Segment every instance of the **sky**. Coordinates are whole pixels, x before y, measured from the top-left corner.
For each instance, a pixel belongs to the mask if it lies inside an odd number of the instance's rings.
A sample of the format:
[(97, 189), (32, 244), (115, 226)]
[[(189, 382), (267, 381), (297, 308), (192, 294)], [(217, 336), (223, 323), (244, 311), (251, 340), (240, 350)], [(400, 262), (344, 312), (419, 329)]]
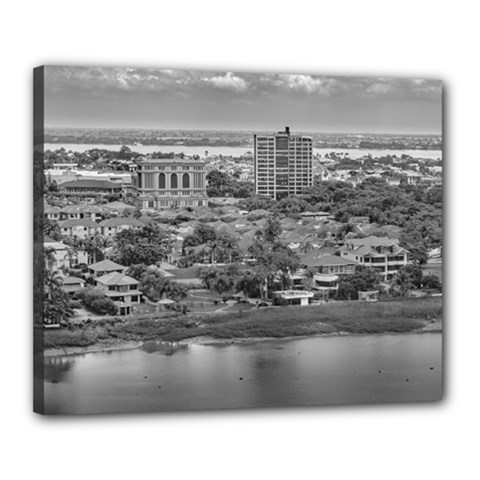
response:
[(45, 68), (45, 126), (50, 127), (138, 128), (214, 130), (278, 130), (289, 124), (292, 131), (312, 132), (426, 134), (441, 134), (442, 120), (442, 85), (440, 80), (415, 78), (367, 77), (352, 77), (312, 74), (266, 73), (157, 69), (153, 68), (75, 67), (49, 66)]

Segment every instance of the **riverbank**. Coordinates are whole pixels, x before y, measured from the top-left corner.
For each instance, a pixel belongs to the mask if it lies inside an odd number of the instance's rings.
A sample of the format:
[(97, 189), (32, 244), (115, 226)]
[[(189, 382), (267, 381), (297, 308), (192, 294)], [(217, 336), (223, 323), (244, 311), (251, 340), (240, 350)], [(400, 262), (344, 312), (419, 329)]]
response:
[(423, 299), (404, 299), (374, 303), (345, 302), (301, 307), (276, 307), (216, 315), (206, 315), (201, 317), (151, 318), (142, 318), (116, 321), (112, 320), (106, 324), (92, 323), (68, 329), (44, 331), (45, 355), (50, 356), (135, 348), (149, 340), (189, 343), (233, 343), (271, 339), (332, 335), (342, 335), (423, 332), (442, 331), (442, 300), (438, 298), (425, 298)]

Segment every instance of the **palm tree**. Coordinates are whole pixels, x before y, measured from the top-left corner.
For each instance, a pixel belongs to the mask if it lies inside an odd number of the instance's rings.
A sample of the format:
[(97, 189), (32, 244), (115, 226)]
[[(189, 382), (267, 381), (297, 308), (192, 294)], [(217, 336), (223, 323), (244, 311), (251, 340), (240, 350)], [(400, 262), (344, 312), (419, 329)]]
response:
[(393, 276), (392, 283), (395, 289), (400, 292), (401, 296), (410, 296), (410, 291), (414, 286), (412, 279), (409, 273), (403, 269), (401, 269)]
[(69, 268), (72, 268), (73, 259), (76, 258), (78, 259), (78, 249), (76, 245), (73, 245), (67, 248), (67, 254)]
[(259, 287), (261, 299), (268, 297), (268, 288), (269, 284), (273, 279), (275, 272), (274, 272), (263, 265), (258, 265), (256, 269), (254, 275)]
[(315, 268), (311, 267), (309, 267), (304, 271), (305, 278), (303, 283), (306, 290), (310, 290), (312, 287), (314, 276), (317, 272)]

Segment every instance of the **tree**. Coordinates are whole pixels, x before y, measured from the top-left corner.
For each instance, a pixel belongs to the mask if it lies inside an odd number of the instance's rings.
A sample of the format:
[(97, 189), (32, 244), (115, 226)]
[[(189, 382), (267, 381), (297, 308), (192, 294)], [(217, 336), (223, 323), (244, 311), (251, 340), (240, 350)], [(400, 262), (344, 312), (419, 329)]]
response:
[(411, 290), (414, 286), (410, 273), (405, 269), (400, 269), (394, 276), (392, 280), (392, 284), (394, 291), (398, 292), (401, 296), (405, 296), (409, 295)]
[(92, 238), (86, 239), (83, 246), (86, 252), (91, 256), (93, 263), (95, 263), (104, 259), (106, 250), (112, 243), (111, 239), (102, 235), (97, 232)]
[(266, 225), (263, 234), (265, 240), (270, 243), (274, 243), (279, 241), (279, 238), (283, 230), (280, 221), (277, 217), (268, 217)]
[(433, 289), (441, 291), (442, 289), (442, 284), (438, 276), (433, 274), (427, 274), (422, 278), (422, 282), (424, 287), (429, 289)]
[(71, 304), (71, 300), (68, 294), (61, 289), (63, 281), (59, 271), (54, 269), (55, 258), (53, 249), (49, 248), (44, 250), (43, 286), (44, 291), (43, 300), (43, 315), (44, 323), (49, 324), (53, 324), (65, 322), (73, 315), (73, 309)]
[(338, 284), (337, 299), (342, 300), (358, 300), (358, 291), (366, 291), (378, 289), (381, 281), (381, 275), (379, 274), (373, 269), (361, 265), (356, 267), (355, 273), (351, 275), (344, 275), (340, 277)]
[(115, 315), (117, 312), (117, 308), (113, 301), (107, 297), (105, 295), (103, 292), (96, 288), (91, 287), (87, 287), (81, 290), (80, 290), (75, 293), (74, 298), (82, 301), (86, 307), (94, 313), (101, 315)]
[(138, 264), (145, 264), (150, 265), (164, 260), (170, 247), (168, 234), (155, 224), (150, 224), (138, 230), (123, 230), (115, 235), (116, 250), (114, 258), (116, 262), (126, 266)]
[(148, 266), (144, 264), (140, 264), (138, 265), (133, 265), (127, 270), (127, 274), (139, 281), (139, 288), (146, 297), (153, 301), (158, 301), (165, 296), (173, 300), (178, 301), (186, 297), (188, 293), (188, 289), (186, 286), (170, 280), (164, 276), (161, 270), (157, 267), (152, 265)]
[(248, 296), (253, 296), (257, 293), (259, 293), (257, 286), (257, 281), (253, 272), (251, 271), (244, 271), (239, 278), (237, 278), (235, 285), (235, 289), (242, 292), (244, 296), (245, 300), (247, 300)]
[(60, 232), (60, 228), (59, 224), (55, 220), (45, 219), (43, 221), (43, 230), (44, 236), (47, 236), (51, 238), (56, 241), (60, 241), (62, 240), (62, 236)]

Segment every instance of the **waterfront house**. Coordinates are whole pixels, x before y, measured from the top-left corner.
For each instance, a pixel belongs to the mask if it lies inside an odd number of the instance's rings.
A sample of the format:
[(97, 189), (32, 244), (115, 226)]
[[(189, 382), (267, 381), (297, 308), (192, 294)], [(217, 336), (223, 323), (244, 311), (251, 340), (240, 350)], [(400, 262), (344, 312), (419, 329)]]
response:
[(274, 304), (281, 304), (296, 305), (305, 306), (312, 302), (314, 296), (314, 292), (299, 290), (286, 290), (282, 291), (277, 291), (273, 293), (274, 297)]
[(320, 274), (352, 274), (355, 272), (355, 268), (358, 262), (353, 260), (335, 255), (322, 255), (315, 251), (300, 256), (300, 264), (305, 268), (313, 268)]
[(142, 293), (138, 289), (139, 282), (133, 278), (122, 273), (117, 272), (114, 272), (103, 275), (96, 279), (96, 285), (98, 289), (104, 293), (106, 297), (113, 301), (117, 308), (117, 313), (120, 315), (129, 315), (132, 311), (133, 306), (141, 302)]
[(408, 264), (408, 251), (399, 245), (398, 240), (385, 237), (370, 236), (365, 238), (347, 239), (340, 251), (341, 257), (344, 259), (354, 260), (360, 264), (374, 269), (383, 275), (384, 280), (390, 280), (397, 271)]

